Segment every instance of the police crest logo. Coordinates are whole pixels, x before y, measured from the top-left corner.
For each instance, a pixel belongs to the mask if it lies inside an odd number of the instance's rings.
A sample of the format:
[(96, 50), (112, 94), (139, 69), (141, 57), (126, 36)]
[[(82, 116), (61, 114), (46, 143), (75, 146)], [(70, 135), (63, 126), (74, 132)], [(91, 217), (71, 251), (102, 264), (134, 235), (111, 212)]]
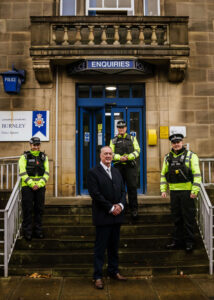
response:
[(34, 122), (35, 126), (39, 128), (43, 126), (45, 123), (44, 119), (42, 118), (42, 114), (37, 114), (37, 117)]

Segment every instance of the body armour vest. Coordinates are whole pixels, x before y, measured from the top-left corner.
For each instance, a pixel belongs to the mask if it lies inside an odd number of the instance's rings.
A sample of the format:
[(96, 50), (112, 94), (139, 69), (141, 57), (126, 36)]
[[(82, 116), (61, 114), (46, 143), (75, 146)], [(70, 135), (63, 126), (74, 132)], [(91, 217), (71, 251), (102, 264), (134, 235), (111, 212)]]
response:
[(173, 157), (173, 155), (170, 151), (169, 157), (168, 155), (167, 160), (169, 164), (168, 169), (168, 171), (165, 175), (168, 183), (179, 183), (192, 182), (193, 180), (192, 172), (191, 169), (186, 166), (185, 162), (188, 151), (186, 150), (184, 150), (183, 154), (177, 157)]
[(133, 142), (132, 137), (131, 135), (127, 134), (125, 138), (119, 137), (118, 136), (113, 139), (113, 144), (115, 144), (115, 153), (118, 154), (122, 155), (125, 154), (129, 154), (133, 152), (134, 150)]
[(41, 152), (40, 151), (39, 156), (35, 156), (29, 151), (25, 152), (24, 154), (27, 161), (26, 171), (29, 176), (43, 176), (43, 175), (45, 171), (44, 164), (46, 157), (45, 153)]

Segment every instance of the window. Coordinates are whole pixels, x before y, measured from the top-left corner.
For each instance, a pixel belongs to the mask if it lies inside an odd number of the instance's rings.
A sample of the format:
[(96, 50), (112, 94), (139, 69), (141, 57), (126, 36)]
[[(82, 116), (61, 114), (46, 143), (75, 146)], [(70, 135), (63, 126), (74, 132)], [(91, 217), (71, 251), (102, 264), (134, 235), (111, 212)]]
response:
[(160, 0), (144, 0), (144, 15), (147, 16), (159, 16), (160, 14)]
[(61, 0), (60, 5), (61, 3), (60, 8), (60, 15), (63, 16), (75, 16), (76, 14), (76, 0)]
[(112, 12), (116, 11), (127, 12), (127, 15), (134, 15), (134, 0), (86, 0), (86, 15), (90, 15), (94, 13), (95, 11), (99, 12), (100, 11), (106, 11)]

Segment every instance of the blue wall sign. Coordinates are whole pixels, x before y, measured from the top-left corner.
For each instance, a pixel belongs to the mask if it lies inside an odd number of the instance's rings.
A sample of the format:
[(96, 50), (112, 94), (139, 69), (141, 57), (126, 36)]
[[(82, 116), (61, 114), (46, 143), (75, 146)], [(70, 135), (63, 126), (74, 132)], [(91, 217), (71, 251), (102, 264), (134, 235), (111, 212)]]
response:
[(132, 60), (88, 60), (87, 63), (87, 68), (90, 69), (131, 69), (133, 68), (135, 64), (133, 63), (136, 61)]
[(131, 72), (131, 74), (137, 74), (142, 73), (146, 75), (152, 75), (153, 73), (153, 67), (152, 65), (140, 60), (83, 60), (75, 62), (69, 65), (67, 70), (69, 75), (76, 74), (82, 72), (92, 74), (101, 73), (106, 73), (113, 74), (120, 73), (127, 74)]
[(21, 88), (21, 84), (25, 82), (25, 70), (16, 70), (13, 65), (13, 67), (12, 71), (9, 71), (0, 73), (1, 76), (2, 74), (4, 87), (5, 92), (9, 93), (10, 94), (15, 94), (19, 93)]

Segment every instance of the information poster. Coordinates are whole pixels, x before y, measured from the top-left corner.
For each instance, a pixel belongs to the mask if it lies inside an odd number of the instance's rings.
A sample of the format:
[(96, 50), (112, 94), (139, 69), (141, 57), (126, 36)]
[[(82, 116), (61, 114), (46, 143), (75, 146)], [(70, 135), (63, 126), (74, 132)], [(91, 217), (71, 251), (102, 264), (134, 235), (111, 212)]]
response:
[(49, 111), (0, 111), (0, 141), (29, 141), (32, 136), (39, 137), (41, 141), (49, 141)]

